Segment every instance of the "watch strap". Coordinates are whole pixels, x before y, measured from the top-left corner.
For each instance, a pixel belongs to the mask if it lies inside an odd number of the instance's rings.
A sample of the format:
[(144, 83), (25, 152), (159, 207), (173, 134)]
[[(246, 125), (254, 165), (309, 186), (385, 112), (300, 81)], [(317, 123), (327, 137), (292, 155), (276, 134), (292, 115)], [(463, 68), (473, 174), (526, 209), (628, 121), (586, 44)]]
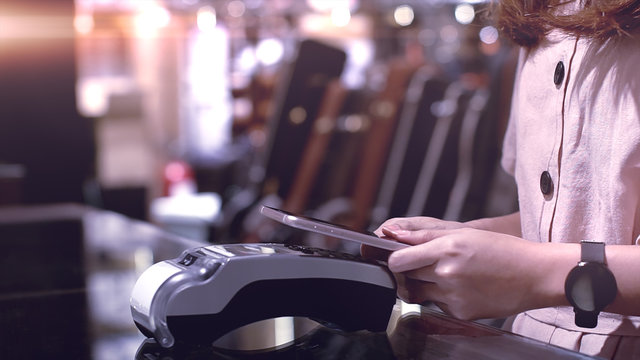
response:
[[(569, 274), (565, 283), (565, 292), (570, 303), (573, 305), (575, 314), (575, 324), (580, 327), (589, 328), (593, 328), (597, 326), (599, 313), (609, 304), (614, 300), (617, 292), (617, 285), (614, 276), (606, 266), (605, 255), (605, 244), (601, 242), (586, 240), (581, 241), (581, 258), (579, 263)], [(574, 287), (578, 282), (582, 282), (582, 291), (585, 292), (584, 282), (578, 279), (587, 280), (590, 284), (588, 294), (584, 293), (575, 298)], [(585, 295), (592, 300), (585, 303)], [(581, 305), (586, 307), (586, 309), (581, 308)]]
[(599, 311), (585, 311), (575, 308), (574, 307), (575, 317), (575, 324), (580, 327), (587, 328), (594, 328), (597, 326), (598, 322)]
[(605, 264), (605, 243), (601, 242), (586, 240), (581, 240), (581, 262), (594, 262), (598, 263)]

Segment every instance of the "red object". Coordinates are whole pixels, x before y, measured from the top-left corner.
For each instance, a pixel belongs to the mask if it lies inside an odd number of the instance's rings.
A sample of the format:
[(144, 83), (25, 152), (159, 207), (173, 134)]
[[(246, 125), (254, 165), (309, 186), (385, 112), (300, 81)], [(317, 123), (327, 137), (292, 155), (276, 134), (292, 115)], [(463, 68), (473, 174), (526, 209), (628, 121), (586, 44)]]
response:
[(172, 161), (167, 164), (164, 169), (163, 180), (164, 185), (163, 188), (163, 192), (165, 196), (174, 196), (180, 193), (195, 193), (195, 180), (194, 173), (190, 165), (183, 161), (176, 160), (178, 161)]

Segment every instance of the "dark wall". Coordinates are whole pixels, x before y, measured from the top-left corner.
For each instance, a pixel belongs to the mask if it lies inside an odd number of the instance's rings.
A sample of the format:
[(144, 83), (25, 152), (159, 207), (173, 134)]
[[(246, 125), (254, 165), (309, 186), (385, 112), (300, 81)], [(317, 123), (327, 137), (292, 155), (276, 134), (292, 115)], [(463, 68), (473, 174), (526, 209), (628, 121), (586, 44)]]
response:
[(83, 201), (82, 190), (83, 182), (93, 174), (95, 152), (91, 120), (80, 117), (77, 112), (75, 95), (76, 67), (73, 26), (74, 0), (0, 0), (0, 16), (20, 21), (11, 22), (20, 25), (10, 31), (0, 29), (0, 163), (22, 164), (26, 170), (22, 184), (22, 202), (27, 203), (75, 202)]

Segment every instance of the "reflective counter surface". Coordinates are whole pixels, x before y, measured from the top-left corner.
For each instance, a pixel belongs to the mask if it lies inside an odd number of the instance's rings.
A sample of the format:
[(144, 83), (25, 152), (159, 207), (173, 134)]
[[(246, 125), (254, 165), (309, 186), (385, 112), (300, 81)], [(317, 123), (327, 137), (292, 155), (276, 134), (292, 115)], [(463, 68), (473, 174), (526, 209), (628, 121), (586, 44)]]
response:
[(71, 204), (33, 207), (10, 207), (0, 208), (0, 326), (0, 359), (330, 359), (586, 359), (584, 355), (537, 342), (481, 324), (453, 319), (432, 309), (398, 302), (394, 309), (386, 332), (376, 333), (363, 331), (348, 334), (302, 318), (278, 318), (250, 325), (228, 334), (208, 347), (164, 349), (138, 332), (131, 318), (129, 299), (134, 284), (140, 273), (155, 262), (177, 257), (185, 249), (207, 245), (172, 235), (144, 222), (129, 219), (121, 215)]

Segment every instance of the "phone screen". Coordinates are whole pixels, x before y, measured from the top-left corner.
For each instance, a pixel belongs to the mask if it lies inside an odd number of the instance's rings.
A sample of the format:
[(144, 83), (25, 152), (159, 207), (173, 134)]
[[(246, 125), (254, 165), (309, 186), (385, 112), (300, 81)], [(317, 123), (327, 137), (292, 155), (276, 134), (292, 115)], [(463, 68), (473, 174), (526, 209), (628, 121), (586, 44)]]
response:
[(337, 224), (303, 215), (293, 214), (284, 210), (263, 205), (261, 209), (262, 214), (272, 219), (292, 227), (350, 241), (355, 241), (367, 245), (383, 249), (394, 251), (410, 246), (410, 245), (398, 242), (393, 240), (380, 238), (373, 233), (356, 231), (343, 225)]

